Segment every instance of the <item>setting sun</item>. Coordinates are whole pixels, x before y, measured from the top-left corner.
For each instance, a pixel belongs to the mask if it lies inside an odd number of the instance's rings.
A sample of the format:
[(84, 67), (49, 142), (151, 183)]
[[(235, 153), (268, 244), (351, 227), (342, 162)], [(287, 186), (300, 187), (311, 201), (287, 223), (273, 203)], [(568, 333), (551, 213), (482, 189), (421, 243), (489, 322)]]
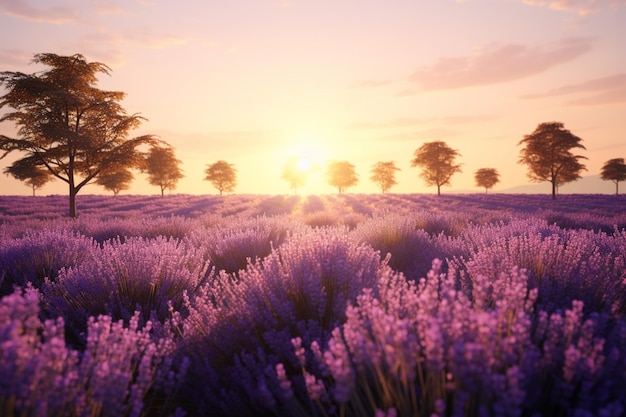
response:
[(298, 158), (297, 165), (298, 169), (304, 172), (307, 172), (311, 170), (312, 166), (312, 160), (305, 156)]

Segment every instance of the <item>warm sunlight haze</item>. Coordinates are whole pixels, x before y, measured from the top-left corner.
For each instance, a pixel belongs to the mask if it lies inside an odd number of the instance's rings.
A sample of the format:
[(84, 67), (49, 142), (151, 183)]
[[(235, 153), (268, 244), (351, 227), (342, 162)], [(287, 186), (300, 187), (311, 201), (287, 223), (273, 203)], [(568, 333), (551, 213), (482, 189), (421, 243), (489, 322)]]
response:
[[(441, 193), (480, 193), (486, 191), (475, 184), (474, 173), (481, 168), (494, 168), (501, 178), (489, 192), (550, 192), (550, 183), (529, 184), (526, 166), (519, 164), (521, 140), (543, 122), (559, 122), (582, 140), (585, 167), (582, 180), (562, 186), (561, 193), (578, 192), (587, 184), (584, 192), (613, 193), (615, 185), (599, 179), (603, 163), (614, 158), (626, 158), (626, 0), (538, 1), (508, 0), (442, 0), (432, 1), (232, 0), (220, 2), (116, 1), (0, 0), (0, 33), (6, 41), (0, 48), (0, 70), (33, 74), (45, 69), (32, 61), (35, 53), (82, 54), (88, 62), (101, 62), (111, 68), (110, 75), (98, 74), (98, 88), (126, 93), (121, 104), (130, 116), (137, 113), (146, 119), (129, 137), (152, 134), (172, 145), (184, 176), (168, 194), (217, 194), (216, 189), (204, 179), (206, 166), (222, 159), (238, 170), (234, 194), (292, 194), (289, 184), (280, 177), (287, 160), (297, 158), (297, 169), (307, 173), (306, 183), (298, 189), (298, 195), (337, 193), (323, 178), (329, 161), (346, 161), (354, 165), (359, 182), (348, 189), (349, 193), (380, 193), (380, 187), (369, 178), (374, 163), (392, 160), (399, 169), (390, 193), (437, 193), (436, 187), (426, 185), (411, 161), (416, 150), (426, 142), (443, 141), (459, 153), (460, 169)], [(120, 194), (160, 195), (160, 188), (149, 183), (147, 174), (132, 170), (135, 179)], [(31, 195), (31, 187), (4, 173), (0, 177), (0, 195)], [(67, 185), (58, 179), (41, 186), (36, 195), (67, 194)], [(112, 194), (100, 184), (88, 184), (80, 194)], [(0, 134), (15, 138), (18, 128), (7, 121), (0, 123)], [(2, 171), (24, 155), (14, 151), (0, 161)], [(7, 105), (0, 110), (0, 115), (12, 111)]]

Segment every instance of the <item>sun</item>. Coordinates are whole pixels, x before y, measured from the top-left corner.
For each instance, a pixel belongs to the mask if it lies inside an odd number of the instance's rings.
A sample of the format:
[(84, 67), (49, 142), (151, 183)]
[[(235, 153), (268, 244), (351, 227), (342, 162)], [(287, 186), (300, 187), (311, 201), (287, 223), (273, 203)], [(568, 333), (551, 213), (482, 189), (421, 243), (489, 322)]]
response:
[(307, 172), (311, 170), (313, 166), (313, 163), (310, 157), (306, 156), (300, 156), (297, 161), (296, 165), (299, 170), (303, 172)]

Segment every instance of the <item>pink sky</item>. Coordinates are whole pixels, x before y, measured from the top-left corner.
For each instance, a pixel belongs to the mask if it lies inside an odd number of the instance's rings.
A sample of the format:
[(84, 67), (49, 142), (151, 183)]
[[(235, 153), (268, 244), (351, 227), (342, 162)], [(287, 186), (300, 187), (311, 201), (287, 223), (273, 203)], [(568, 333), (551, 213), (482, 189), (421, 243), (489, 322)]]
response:
[[(526, 167), (518, 165), (519, 141), (541, 122), (559, 121), (584, 141), (588, 175), (597, 175), (605, 160), (626, 155), (626, 0), (468, 0), (464, 1), (442, 0), (230, 0), (221, 2), (136, 0), (62, 1), (0, 0), (0, 70), (34, 72), (39, 69), (28, 64), (35, 53), (82, 54), (89, 60), (102, 62), (112, 67), (112, 76), (101, 78), (99, 87), (128, 93), (123, 104), (129, 113), (139, 112), (149, 120), (133, 134), (154, 133), (174, 146), (186, 176), (174, 192), (198, 194), (217, 193), (204, 177), (205, 166), (222, 158), (234, 164), (240, 175), (236, 193), (289, 193), (288, 183), (280, 179), (280, 170), (290, 156), (305, 155), (321, 166), (328, 160), (347, 160), (354, 164), (361, 181), (348, 192), (379, 192), (368, 172), (375, 162), (393, 160), (401, 169), (392, 192), (431, 193), (437, 189), (425, 186), (410, 162), (413, 152), (426, 141), (443, 140), (460, 152), (463, 173), (455, 175), (444, 193), (466, 190), (483, 191), (474, 184), (473, 172), (482, 167), (496, 167), (502, 177), (494, 192), (527, 183)], [(12, 178), (0, 174), (0, 194), (30, 194), (30, 189)], [(331, 193), (336, 191), (315, 173), (301, 193)], [(160, 189), (149, 185), (141, 173), (126, 194), (157, 194)], [(58, 181), (39, 190), (39, 195), (65, 193), (65, 184)], [(91, 184), (80, 193), (104, 193), (104, 189)], [(13, 126), (2, 123), (0, 133), (14, 134)], [(8, 166), (17, 155), (0, 160), (0, 170)]]

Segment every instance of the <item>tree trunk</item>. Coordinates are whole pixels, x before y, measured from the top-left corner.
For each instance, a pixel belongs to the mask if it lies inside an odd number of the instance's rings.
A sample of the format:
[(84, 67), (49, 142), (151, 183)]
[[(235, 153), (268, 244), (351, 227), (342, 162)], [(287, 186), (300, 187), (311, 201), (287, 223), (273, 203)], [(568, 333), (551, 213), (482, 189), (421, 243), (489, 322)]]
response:
[(438, 183), (437, 188), (437, 195), (439, 196), (441, 195), (440, 190), (440, 186)]
[(33, 184), (32, 189), (32, 196), (35, 197), (35, 190), (36, 188)]
[(556, 198), (556, 191), (557, 187), (556, 186), (556, 182), (552, 182), (552, 199), (555, 200)]
[(69, 209), (70, 217), (73, 218), (77, 218), (76, 201), (77, 190), (72, 186), (70, 186), (69, 193)]
[(619, 181), (615, 181), (616, 185), (616, 195), (619, 195), (618, 188)]
[(163, 198), (164, 194), (164, 187), (161, 187), (161, 195)]

